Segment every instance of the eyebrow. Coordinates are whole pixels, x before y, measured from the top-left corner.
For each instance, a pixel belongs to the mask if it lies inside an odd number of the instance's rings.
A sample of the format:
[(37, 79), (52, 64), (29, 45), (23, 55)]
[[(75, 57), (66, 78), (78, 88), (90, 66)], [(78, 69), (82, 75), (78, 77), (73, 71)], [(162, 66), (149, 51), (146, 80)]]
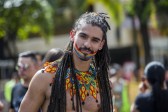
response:
[(86, 34), (86, 33), (80, 32), (79, 35), (89, 36)]

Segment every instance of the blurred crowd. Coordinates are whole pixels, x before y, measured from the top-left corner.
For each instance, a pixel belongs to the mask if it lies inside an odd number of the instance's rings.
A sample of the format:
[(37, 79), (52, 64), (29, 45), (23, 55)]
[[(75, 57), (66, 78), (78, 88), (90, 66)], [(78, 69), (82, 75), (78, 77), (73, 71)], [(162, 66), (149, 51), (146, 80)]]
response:
[[(153, 61), (147, 65), (143, 68), (139, 68), (138, 70), (134, 70), (136, 69), (136, 65), (132, 62), (126, 62), (122, 65), (118, 64), (119, 63), (114, 63), (109, 66), (109, 79), (111, 83), (112, 87), (113, 101), (114, 112), (153, 112), (151, 108), (152, 106), (154, 110), (154, 108), (152, 104), (157, 105), (155, 106), (164, 110), (159, 112), (165, 112), (163, 111), (168, 110), (164, 105), (168, 103), (163, 100), (167, 100), (168, 96), (167, 86), (168, 84), (168, 67), (165, 66), (164, 67), (162, 63)], [(4, 86), (3, 95), (1, 95), (0, 104), (0, 112), (18, 112), (19, 107), (22, 100), (28, 88), (30, 82), (34, 75), (37, 71), (45, 66), (48, 62), (52, 62), (55, 60), (59, 59), (63, 56), (64, 52), (60, 49), (56, 48), (49, 50), (45, 55), (41, 55), (40, 53), (32, 51), (27, 51), (19, 54), (18, 56), (18, 60), (16, 65), (16, 69), (17, 70), (12, 73), (12, 78), (6, 82)], [(161, 103), (157, 103), (155, 102), (156, 100)], [(41, 112), (40, 108), (38, 112)], [(155, 96), (159, 97), (156, 99)], [(161, 97), (159, 95), (162, 93)], [(149, 104), (150, 102), (150, 105), (146, 105)], [(143, 100), (146, 99), (148, 100)]]
[(127, 62), (122, 65), (118, 64), (119, 63), (114, 63), (110, 66), (109, 67), (109, 77), (110, 81), (112, 84), (113, 98), (113, 102), (114, 112), (164, 112), (168, 111), (168, 107), (166, 105), (168, 104), (167, 100), (168, 96), (167, 83), (168, 85), (168, 70), (167, 66), (164, 66), (161, 62), (153, 61), (152, 61), (143, 68), (141, 68), (136, 71), (135, 72), (135, 67), (134, 63), (130, 62)]
[[(4, 87), (4, 89), (1, 94), (0, 101), (0, 112), (18, 112), (21, 102), (26, 93), (28, 89), (29, 84), (31, 80), (37, 71), (43, 68), (46, 64), (47, 63), (52, 62), (62, 57), (64, 53), (61, 49), (57, 48), (53, 48), (44, 54), (44, 55), (34, 51), (26, 51), (19, 54), (18, 57), (17, 63), (14, 71), (12, 74), (12, 78), (5, 82), (3, 89)], [(39, 108), (39, 112), (41, 111)]]

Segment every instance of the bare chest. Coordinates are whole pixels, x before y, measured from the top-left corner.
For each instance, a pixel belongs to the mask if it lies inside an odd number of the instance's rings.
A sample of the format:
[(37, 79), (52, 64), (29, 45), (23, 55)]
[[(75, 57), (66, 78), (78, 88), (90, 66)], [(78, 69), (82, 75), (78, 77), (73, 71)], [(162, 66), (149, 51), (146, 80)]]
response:
[[(85, 112), (98, 112), (98, 111), (100, 108), (100, 95), (101, 94), (97, 93), (97, 98), (96, 99), (90, 94), (87, 95), (84, 101), (80, 101), (82, 102), (82, 111)], [(75, 97), (77, 96), (74, 96), (74, 100), (72, 100), (72, 96), (71, 96), (69, 91), (66, 92), (67, 102), (66, 100), (67, 104), (67, 111), (70, 112), (75, 112), (72, 107), (73, 107), (73, 101), (75, 106), (76, 104), (76, 102)], [(82, 97), (81, 95), (80, 97)]]
[[(98, 112), (98, 111), (100, 108), (100, 95), (98, 92), (96, 95), (96, 99), (92, 94), (88, 93), (90, 94), (83, 96), (84, 98), (85, 97), (83, 101), (81, 101), (82, 103), (82, 112)], [(67, 90), (66, 93), (66, 106), (67, 112), (75, 112), (72, 107), (73, 107), (73, 101), (75, 106), (76, 104), (76, 95), (74, 96), (74, 100), (71, 99), (73, 99), (69, 90)], [(49, 87), (49, 89), (47, 91), (46, 97), (46, 101), (43, 106), (45, 106), (45, 108), (49, 107), (47, 106), (49, 103), (51, 92), (51, 87)], [(83, 97), (81, 96), (79, 96), (81, 97)]]

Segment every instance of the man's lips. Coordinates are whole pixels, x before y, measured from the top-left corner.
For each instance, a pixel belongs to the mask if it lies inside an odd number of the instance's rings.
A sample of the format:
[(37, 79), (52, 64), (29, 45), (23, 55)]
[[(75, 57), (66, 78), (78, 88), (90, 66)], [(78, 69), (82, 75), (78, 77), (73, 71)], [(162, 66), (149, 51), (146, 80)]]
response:
[(86, 55), (88, 54), (92, 54), (93, 53), (89, 50), (81, 50), (82, 53)]

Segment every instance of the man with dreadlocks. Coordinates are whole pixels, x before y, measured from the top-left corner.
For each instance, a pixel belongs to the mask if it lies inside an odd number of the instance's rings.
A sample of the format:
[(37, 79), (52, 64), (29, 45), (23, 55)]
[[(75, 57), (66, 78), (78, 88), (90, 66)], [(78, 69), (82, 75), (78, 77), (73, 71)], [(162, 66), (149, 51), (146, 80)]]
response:
[(24, 98), (20, 108), (20, 112), (37, 112), (40, 107), (44, 112), (113, 112), (112, 102), (112, 98), (111, 89), (109, 82), (108, 75), (108, 69), (109, 57), (108, 52), (107, 39), (106, 34), (108, 29), (110, 29), (109, 25), (106, 20), (107, 14), (101, 13), (89, 12), (91, 13), (84, 13), (76, 22), (73, 29), (70, 33), (70, 40), (69, 44), (66, 49), (63, 57), (61, 60), (57, 60), (49, 64), (43, 69), (36, 73), (36, 75), (34, 76), (26, 95)]

